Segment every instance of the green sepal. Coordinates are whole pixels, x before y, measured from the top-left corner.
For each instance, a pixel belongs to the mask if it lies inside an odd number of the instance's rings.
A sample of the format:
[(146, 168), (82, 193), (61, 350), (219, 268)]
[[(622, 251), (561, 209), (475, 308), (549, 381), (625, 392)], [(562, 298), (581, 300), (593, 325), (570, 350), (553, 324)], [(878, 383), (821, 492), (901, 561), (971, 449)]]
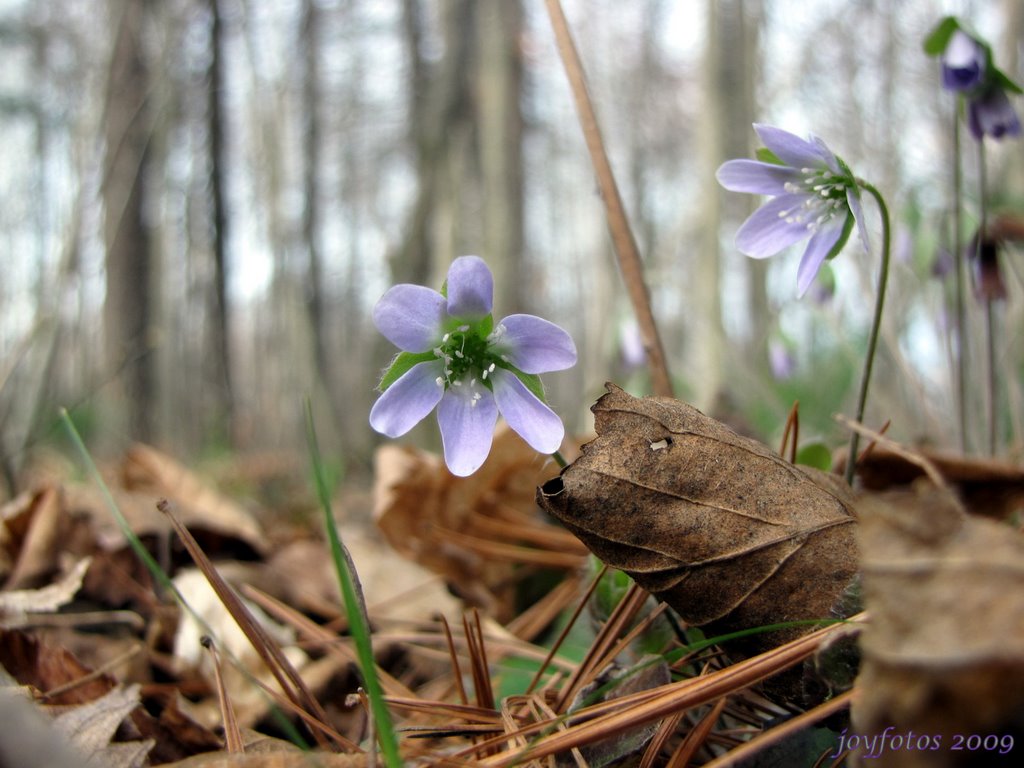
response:
[(923, 45), (924, 52), (930, 56), (937, 56), (943, 54), (953, 33), (962, 27), (956, 17), (950, 16), (943, 18), (931, 33), (926, 38)]
[(540, 401), (546, 403), (546, 394), (540, 377), (536, 374), (527, 374), (511, 366), (510, 368), (531, 393), (535, 395)]
[(761, 147), (756, 150), (755, 155), (756, 159), (762, 162), (783, 166), (786, 165), (776, 154), (766, 147)]
[(383, 392), (399, 378), (417, 364), (438, 359), (432, 351), (414, 353), (401, 351), (392, 361), (384, 372), (378, 386), (379, 391)]
[(825, 444), (818, 442), (814, 442), (806, 445), (799, 450), (796, 456), (796, 464), (813, 467), (826, 472), (831, 471), (832, 465), (832, 457), (831, 452)]
[(839, 238), (826, 257), (826, 261), (830, 260), (836, 257), (846, 245), (854, 226), (855, 222), (855, 218), (851, 210), (847, 215), (844, 223), (842, 232)]
[(992, 77), (1003, 89), (1019, 95), (1024, 93), (1024, 89), (1011, 79), (1003, 72), (997, 68), (993, 68), (992, 73)]

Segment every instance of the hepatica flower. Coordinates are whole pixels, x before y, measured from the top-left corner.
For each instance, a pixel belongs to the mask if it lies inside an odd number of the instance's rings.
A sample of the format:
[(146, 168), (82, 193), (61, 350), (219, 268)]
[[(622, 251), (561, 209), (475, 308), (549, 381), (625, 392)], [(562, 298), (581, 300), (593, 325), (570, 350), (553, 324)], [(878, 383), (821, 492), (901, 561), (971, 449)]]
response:
[(758, 160), (739, 159), (725, 162), (715, 174), (719, 182), (727, 190), (772, 196), (736, 232), (736, 245), (740, 251), (754, 258), (767, 258), (789, 246), (809, 238), (798, 269), (798, 294), (803, 296), (824, 262), (839, 254), (856, 224), (866, 252), (868, 245), (857, 181), (846, 164), (833, 153), (820, 138), (811, 136), (807, 141), (785, 130), (757, 123), (754, 128), (764, 145)]
[(924, 46), (927, 54), (940, 57), (943, 88), (963, 95), (966, 99), (968, 128), (978, 142), (987, 136), (997, 139), (1019, 136), (1021, 132), (1020, 120), (1009, 98), (1009, 93), (1020, 94), (1022, 89), (994, 65), (991, 47), (975, 34), (967, 31), (955, 17), (945, 17), (926, 40)]
[(539, 453), (557, 452), (565, 433), (560, 418), (545, 404), (542, 385), (537, 374), (569, 368), (576, 363), (576, 348), (570, 336), (557, 325), (530, 314), (512, 314), (494, 324), (492, 316), (493, 276), (483, 260), (475, 256), (464, 256), (452, 261), (442, 293), (420, 285), (400, 284), (389, 289), (376, 304), (372, 316), (377, 329), (401, 350), (384, 374), (380, 384), (382, 393), (370, 411), (370, 426), (391, 438), (403, 435), (436, 408), (446, 463), (451, 473), (465, 477), (478, 469), (489, 453), (499, 411), (511, 428)]

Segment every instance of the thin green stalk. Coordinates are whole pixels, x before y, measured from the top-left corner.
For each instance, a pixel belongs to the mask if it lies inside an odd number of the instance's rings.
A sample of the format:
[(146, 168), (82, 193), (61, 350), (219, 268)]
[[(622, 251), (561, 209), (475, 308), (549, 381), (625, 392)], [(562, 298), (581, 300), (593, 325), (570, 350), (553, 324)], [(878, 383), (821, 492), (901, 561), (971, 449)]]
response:
[(560, 451), (556, 451), (551, 454), (552, 457), (558, 465), (560, 469), (565, 469), (568, 465), (568, 463), (562, 455)]
[(964, 289), (963, 238), (962, 207), (963, 198), (962, 181), (962, 170), (960, 146), (960, 116), (962, 97), (956, 95), (953, 117), (953, 235), (955, 324), (954, 360), (956, 380), (955, 396), (957, 413), (958, 436), (962, 453), (967, 453), (966, 388), (966, 331)]
[(997, 430), (996, 405), (997, 393), (995, 351), (994, 306), (994, 300), (989, 297), (985, 297), (985, 319), (987, 370), (987, 404), (988, 450), (990, 456), (995, 456), (997, 447)]
[[(890, 262), (890, 218), (888, 208), (880, 192), (872, 185), (858, 178), (858, 185), (874, 198), (881, 214), (882, 226), (882, 245), (881, 260), (874, 313), (859, 393), (855, 421), (863, 423), (869, 384), (879, 336)], [(860, 434), (854, 431), (850, 439), (845, 476), (847, 482), (852, 486), (855, 473)]]
[[(985, 300), (986, 364), (986, 374), (987, 442), (989, 455), (994, 456), (996, 452), (996, 370), (993, 313), (993, 299), (986, 295)], [(981, 251), (986, 236), (987, 220), (987, 199), (986, 190), (987, 184), (985, 143), (983, 137), (977, 141), (978, 149), (979, 211), (979, 223), (974, 256), (980, 265)]]
[(305, 405), (307, 438), (311, 455), (317, 493), (325, 518), (325, 525), (349, 624), (350, 631), (357, 650), (363, 682), (369, 702), (378, 741), (388, 768), (399, 768), (403, 765), (391, 717), (377, 673), (372, 645), (370, 625), (356, 571), (350, 555), (341, 540), (332, 514), (329, 490), (318, 445), (313, 421), (311, 404), (307, 398)]

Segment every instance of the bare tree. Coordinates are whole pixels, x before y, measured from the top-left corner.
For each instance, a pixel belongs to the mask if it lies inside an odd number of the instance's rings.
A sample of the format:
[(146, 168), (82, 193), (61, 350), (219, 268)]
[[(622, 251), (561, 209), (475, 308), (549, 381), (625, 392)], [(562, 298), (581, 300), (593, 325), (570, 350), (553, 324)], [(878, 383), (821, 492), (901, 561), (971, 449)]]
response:
[[(116, 0), (109, 6), (116, 30), (109, 74), (104, 126), (106, 157), (103, 191), (107, 291), (104, 308), (104, 330), (108, 365), (115, 373), (111, 415), (131, 438), (147, 440), (154, 436), (156, 381), (150, 338), (152, 295), (151, 236), (146, 218), (147, 174), (150, 164), (151, 119), (149, 98), (150, 78), (143, 38), (147, 9), (145, 0)], [(106, 434), (118, 435), (121, 430), (108, 428)]]
[(226, 131), (223, 101), (225, 97), (225, 47), (222, 14), (218, 0), (208, 0), (210, 16), (210, 54), (207, 113), (209, 129), (209, 174), (212, 215), (212, 252), (214, 279), (207, 354), (214, 392), (214, 425), (219, 437), (230, 442), (234, 436), (234, 395), (232, 382), (229, 313), (227, 286), (228, 279), (226, 250), (228, 219), (225, 192), (227, 173), (225, 151), (225, 135)]

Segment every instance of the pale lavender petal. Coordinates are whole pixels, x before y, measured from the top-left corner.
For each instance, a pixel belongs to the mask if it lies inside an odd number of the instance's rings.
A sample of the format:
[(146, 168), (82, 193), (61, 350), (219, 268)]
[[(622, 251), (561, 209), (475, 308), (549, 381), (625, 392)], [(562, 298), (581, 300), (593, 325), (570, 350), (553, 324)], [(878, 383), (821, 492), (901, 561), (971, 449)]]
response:
[(535, 450), (541, 453), (550, 454), (558, 450), (564, 437), (564, 427), (559, 417), (545, 404), (539, 399), (512, 373), (498, 368), (493, 377), (494, 397), (501, 413), (511, 428), (516, 432)]
[(842, 174), (842, 170), (839, 162), (835, 155), (822, 139), (811, 134), (810, 139), (811, 143), (816, 147), (822, 159), (827, 167), (833, 172), (837, 174)]
[(802, 297), (811, 284), (825, 260), (841, 236), (844, 228), (844, 217), (835, 217), (828, 225), (818, 230), (811, 238), (805, 250), (798, 269), (798, 296)]
[(491, 312), (493, 300), (493, 277), (490, 270), (482, 259), (476, 256), (463, 256), (454, 260), (449, 269), (447, 277), (447, 292), (448, 300), (447, 307), (449, 315), (456, 317), (476, 318), (485, 316)]
[(458, 476), (468, 476), (480, 467), (489, 454), (498, 413), (494, 397), (488, 389), (480, 385), (466, 383), (450, 386), (438, 406), (437, 417), (441, 433), (446, 465), (451, 473)]
[(515, 314), (500, 320), (492, 335), (494, 350), (507, 357), (508, 361), (524, 372), (534, 374), (567, 369), (573, 366), (577, 360), (576, 346), (569, 334), (557, 325), (541, 318), (526, 314)]
[(848, 187), (846, 191), (848, 204), (856, 223), (857, 230), (861, 240), (865, 252), (870, 252), (870, 246), (865, 218), (858, 189), (854, 187)]
[(736, 245), (741, 252), (754, 258), (766, 258), (803, 239), (811, 233), (803, 220), (793, 220), (789, 213), (801, 213), (803, 204), (810, 198), (805, 195), (782, 195), (769, 200), (756, 211), (741, 225), (736, 235)]
[(376, 401), (371, 410), (369, 419), (371, 427), (378, 432), (393, 438), (403, 435), (423, 419), (440, 401), (444, 392), (443, 384), (436, 382), (443, 372), (443, 363), (439, 360), (420, 363), (414, 366), (389, 386)]
[(427, 287), (409, 284), (399, 284), (389, 289), (376, 304), (373, 310), (373, 321), (378, 330), (394, 345), (407, 352), (424, 352), (436, 345), (441, 337), (441, 325), (445, 310), (445, 299), (441, 294)]
[(741, 159), (729, 161), (720, 166), (716, 173), (717, 180), (725, 189), (736, 192), (769, 195), (779, 195), (786, 192), (785, 184), (800, 180), (801, 176), (798, 171), (791, 167), (751, 160)]
[(765, 147), (773, 153), (781, 160), (788, 165), (798, 169), (809, 168), (821, 168), (825, 163), (825, 158), (816, 144), (803, 139), (787, 131), (764, 124), (754, 124), (754, 128)]

